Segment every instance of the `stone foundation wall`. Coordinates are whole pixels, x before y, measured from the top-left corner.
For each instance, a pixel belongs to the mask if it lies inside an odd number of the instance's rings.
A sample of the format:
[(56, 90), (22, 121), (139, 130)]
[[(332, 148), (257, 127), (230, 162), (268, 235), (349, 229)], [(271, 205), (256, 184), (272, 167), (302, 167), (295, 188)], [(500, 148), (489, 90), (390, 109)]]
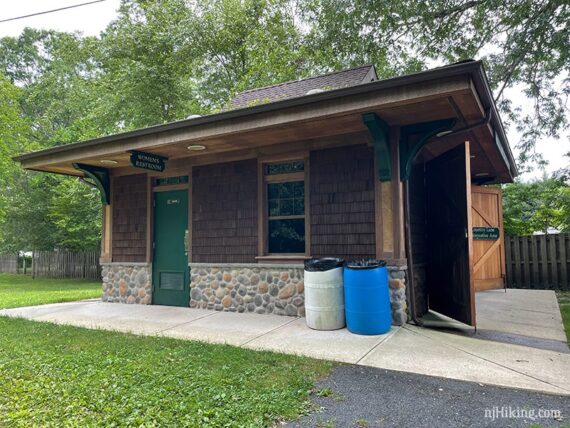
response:
[(114, 262), (112, 263), (101, 264), (102, 270), (102, 301), (106, 302), (147, 304), (151, 304), (152, 290), (151, 284), (152, 274), (151, 265), (147, 263), (120, 263)]
[(303, 265), (261, 264), (249, 264), (191, 263), (190, 307), (222, 311), (299, 316), (305, 316), (304, 298)]
[(388, 266), (389, 278), (389, 285), (392, 320), (392, 325), (402, 325), (406, 323), (408, 318), (407, 313), (406, 288), (406, 282), (407, 266)]
[[(303, 265), (279, 264), (231, 264), (209, 263), (191, 263), (190, 307), (222, 311), (299, 316), (305, 316), (304, 297)], [(392, 311), (392, 321), (394, 325), (404, 325), (407, 321), (406, 284), (407, 267), (388, 266), (390, 299)]]
[[(303, 265), (281, 264), (244, 264), (192, 263), (189, 307), (221, 311), (298, 316), (305, 317)], [(151, 282), (152, 276), (151, 265), (146, 263), (114, 263), (102, 264), (102, 301), (106, 302), (151, 304), (152, 290)], [(404, 325), (407, 321), (406, 283), (407, 267), (389, 266), (389, 286), (393, 325)]]

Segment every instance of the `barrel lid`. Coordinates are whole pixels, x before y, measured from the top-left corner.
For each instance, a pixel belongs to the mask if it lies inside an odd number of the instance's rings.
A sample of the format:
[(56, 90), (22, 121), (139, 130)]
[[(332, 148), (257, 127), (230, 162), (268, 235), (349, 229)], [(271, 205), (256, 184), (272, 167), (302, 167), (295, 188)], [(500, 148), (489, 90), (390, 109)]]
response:
[(310, 272), (325, 271), (331, 270), (343, 266), (345, 262), (344, 259), (339, 258), (327, 257), (322, 258), (313, 258), (305, 260), (304, 264), (305, 270)]
[(386, 260), (376, 259), (369, 258), (371, 259), (360, 258), (362, 259), (353, 259), (345, 263), (345, 267), (351, 269), (373, 269), (386, 266)]

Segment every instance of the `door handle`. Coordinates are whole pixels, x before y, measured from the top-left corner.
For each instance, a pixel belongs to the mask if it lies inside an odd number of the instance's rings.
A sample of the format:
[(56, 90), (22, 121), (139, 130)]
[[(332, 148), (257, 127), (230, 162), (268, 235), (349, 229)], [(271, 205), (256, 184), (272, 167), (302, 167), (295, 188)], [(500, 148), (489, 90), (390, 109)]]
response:
[(188, 255), (188, 251), (189, 243), (188, 244), (189, 236), (189, 231), (187, 228), (184, 233), (184, 249), (186, 257)]

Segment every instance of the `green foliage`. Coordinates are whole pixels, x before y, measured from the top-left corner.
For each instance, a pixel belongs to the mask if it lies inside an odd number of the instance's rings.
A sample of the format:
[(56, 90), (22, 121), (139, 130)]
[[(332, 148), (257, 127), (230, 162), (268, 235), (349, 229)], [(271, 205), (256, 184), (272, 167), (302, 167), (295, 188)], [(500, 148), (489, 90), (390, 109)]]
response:
[[(386, 77), (424, 68), (435, 62), (440, 64), (475, 58), (485, 61), (494, 94), (505, 117), (515, 124), (523, 134), (519, 144), (522, 151), (521, 162), (539, 158), (533, 149), (542, 136), (558, 136), (567, 129), (568, 121), (566, 98), (570, 90), (568, 76), (570, 69), (570, 3), (562, 0), (472, 0), (452, 0), (435, 2), (427, 0), (368, 1), (336, 0), (302, 0), (305, 20), (309, 28), (308, 41), (312, 47), (316, 64), (337, 67), (372, 62), (379, 66), (379, 75)], [(504, 90), (515, 86), (532, 100), (532, 112), (527, 114), (516, 108), (504, 96)]]
[(50, 203), (50, 207), (48, 215), (49, 219), (55, 226), (58, 236), (58, 245), (68, 249), (79, 250), (97, 249), (100, 243), (101, 219), (101, 201), (99, 191), (75, 179), (62, 179), (54, 189)]
[(55, 227), (48, 217), (48, 213), (51, 196), (51, 192), (57, 183), (58, 177), (53, 176), (25, 173), (20, 171), (17, 175), (11, 190), (6, 196), (6, 216), (0, 227), (0, 231), (2, 238), (0, 242), (0, 252), (14, 252), (22, 250), (46, 250), (53, 249), (56, 245)]
[(228, 346), (156, 337), (145, 337), (0, 317), (0, 407), (0, 425), (13, 426), (166, 426), (189, 427), (259, 427), (272, 426), (282, 419), (293, 419), (308, 410), (308, 396), (316, 379), (330, 372), (332, 363), (295, 356), (255, 351)]
[[(0, 251), (9, 251), (62, 248), (79, 249), (97, 249), (100, 236), (100, 205), (96, 201), (96, 192), (74, 179), (24, 172), (9, 158), (23, 152), (100, 135), (101, 130), (95, 117), (90, 117), (90, 110), (97, 98), (94, 79), (94, 67), (90, 53), (92, 49), (93, 39), (62, 33), (26, 29), (19, 38), (3, 38), (0, 44), (0, 56), (7, 78), (0, 76), (0, 185), (3, 190), (0, 195)], [(8, 78), (21, 86), (17, 88)]]
[(529, 183), (517, 182), (503, 186), (503, 204), (504, 226), (505, 233), (511, 235), (529, 235), (536, 231), (547, 232), (550, 227), (565, 232), (570, 231), (570, 187), (564, 181), (546, 177)]
[(190, 8), (184, 0), (170, 0), (162, 2), (128, 0), (123, 2), (118, 19), (107, 28), (100, 41), (99, 57), (101, 73), (102, 102), (105, 108), (99, 111), (101, 120), (120, 129), (132, 129), (182, 119), (192, 114), (205, 114), (222, 108), (235, 92), (295, 78), (305, 72), (296, 64), (301, 52), (299, 34), (293, 22), (293, 14), (287, 10), (285, 0), (239, 0), (198, 1)]
[(195, 13), (202, 18), (196, 20), (193, 27), (190, 31), (198, 42), (195, 47), (201, 60), (198, 70), (201, 97), (205, 102), (206, 107), (217, 108), (230, 99), (236, 92), (281, 82), (305, 76), (309, 70), (303, 66), (303, 56), (305, 52), (300, 33), (294, 21), (294, 12), (287, 0), (220, 0), (216, 1), (200, 0), (196, 4)]
[[(286, 0), (170, 0), (123, 0), (117, 18), (97, 38), (46, 30), (26, 29), (17, 37), (0, 38), (0, 249), (58, 246), (91, 246), (98, 238), (99, 209), (92, 201), (90, 190), (22, 173), (9, 159), (20, 153), (181, 119), (193, 114), (208, 114), (224, 108), (236, 92), (365, 63), (374, 63), (383, 78), (421, 70), (437, 64), (472, 58), (484, 60), (503, 116), (520, 128), (524, 136), (520, 142), (523, 162), (536, 157), (534, 147), (542, 136), (561, 136), (568, 126), (565, 97), (569, 92), (570, 5), (560, 0), (546, 1), (451, 0), (443, 2), (416, 1)], [(529, 116), (517, 110), (505, 97), (505, 89), (516, 86), (532, 99), (534, 110)], [(30, 237), (43, 230), (56, 231), (54, 239)], [(543, 225), (554, 215), (542, 210)], [(73, 209), (81, 206), (80, 215), (73, 215)], [(86, 245), (79, 244), (83, 234)], [(17, 217), (24, 219), (18, 227)]]
[(99, 247), (101, 228), (101, 213), (99, 192), (74, 178), (28, 172), (17, 170), (11, 189), (5, 196), (5, 217), (0, 226), (0, 252), (12, 252), (24, 250), (50, 250), (56, 248), (65, 248), (73, 250), (93, 250)]
[(99, 91), (98, 41), (94, 38), (82, 38), (77, 35), (51, 31), (27, 29), (17, 38), (3, 38), (0, 42), (0, 64), (4, 64), (4, 73), (16, 84), (22, 87), (19, 101), (24, 116), (29, 120), (32, 131), (29, 136), (31, 140), (44, 147), (72, 142), (98, 136), (102, 133), (114, 130), (96, 116), (100, 102)]
[(363, 418), (362, 418), (355, 420), (355, 425), (360, 428), (366, 428), (369, 426), (370, 422), (367, 420)]
[(0, 69), (8, 78), (0, 78), (0, 167), (0, 185), (6, 190), (0, 198), (0, 251), (62, 247), (74, 249), (93, 249), (100, 236), (100, 210), (93, 190), (73, 180), (24, 173), (8, 158), (25, 151), (78, 141), (119, 131), (148, 126), (184, 118), (191, 114), (203, 114), (221, 108), (236, 91), (291, 79), (304, 73), (298, 64), (301, 50), (299, 34), (293, 20), (293, 14), (283, 0), (239, 0), (199, 1), (192, 8), (183, 0), (170, 0), (158, 3), (140, 0), (124, 0), (118, 17), (99, 38), (43, 30), (27, 29), (18, 37), (0, 39)]
[(122, 3), (118, 19), (109, 26), (100, 40), (101, 56), (101, 85), (104, 109), (100, 112), (105, 120), (121, 129), (132, 129), (181, 119), (191, 113), (197, 114), (203, 112), (196, 100), (192, 71), (196, 62), (195, 54), (186, 47), (198, 41), (188, 38), (187, 26), (192, 25), (193, 17), (183, 0), (171, 0), (160, 2), (136, 1), (127, 0)]
[(19, 103), (20, 90), (15, 86), (5, 77), (0, 72), (0, 223), (6, 218), (7, 201), (6, 197), (14, 186), (14, 175), (18, 169), (17, 165), (9, 157), (16, 151), (22, 151), (29, 148), (27, 141), (29, 133), (29, 123), (21, 114)]
[(339, 401), (343, 400), (344, 398), (341, 394), (329, 387), (325, 387), (320, 389), (316, 391), (316, 396), (324, 398), (330, 398)]
[(57, 279), (39, 278), (33, 279), (27, 275), (0, 274), (0, 309), (18, 307), (64, 302), (100, 297), (101, 293), (101, 281), (95, 281), (72, 279)]

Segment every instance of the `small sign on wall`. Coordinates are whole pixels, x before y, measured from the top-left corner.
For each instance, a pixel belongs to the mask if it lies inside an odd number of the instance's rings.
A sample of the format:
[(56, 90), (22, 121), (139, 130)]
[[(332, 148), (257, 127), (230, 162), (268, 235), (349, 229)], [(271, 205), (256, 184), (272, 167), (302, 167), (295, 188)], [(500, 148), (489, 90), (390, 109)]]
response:
[(473, 240), (495, 240), (499, 239), (500, 233), (499, 228), (495, 227), (472, 227), (473, 235)]
[(136, 151), (133, 150), (130, 157), (131, 165), (135, 167), (149, 170), (161, 172), (165, 170), (165, 161), (168, 158), (154, 154)]

